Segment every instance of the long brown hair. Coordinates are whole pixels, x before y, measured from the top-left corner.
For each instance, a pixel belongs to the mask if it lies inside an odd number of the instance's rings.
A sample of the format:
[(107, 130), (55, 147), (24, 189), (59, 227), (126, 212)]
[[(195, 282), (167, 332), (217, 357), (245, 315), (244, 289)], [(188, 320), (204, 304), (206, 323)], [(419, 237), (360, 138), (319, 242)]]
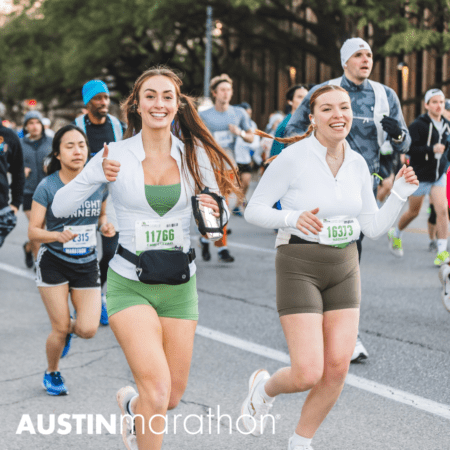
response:
[(233, 193), (239, 198), (243, 196), (237, 171), (231, 160), (217, 143), (201, 119), (196, 109), (194, 99), (188, 95), (182, 94), (180, 89), (182, 82), (179, 76), (166, 66), (158, 66), (147, 70), (136, 80), (132, 92), (122, 104), (121, 108), (127, 120), (128, 127), (124, 135), (125, 140), (142, 130), (142, 120), (137, 110), (139, 103), (139, 92), (144, 82), (148, 79), (155, 76), (164, 76), (170, 79), (175, 86), (178, 105), (178, 111), (175, 117), (174, 129), (179, 130), (178, 137), (184, 142), (187, 169), (193, 178), (198, 192), (203, 189), (202, 179), (197, 158), (196, 146), (202, 146), (210, 161), (219, 188), (222, 195), (227, 196)]
[[(298, 135), (285, 138), (274, 137), (260, 130), (255, 130), (254, 133), (262, 137), (265, 137), (273, 139), (281, 143), (288, 144), (292, 144), (296, 142), (300, 141), (310, 136), (314, 130), (314, 126), (310, 124), (306, 132), (302, 135)], [(314, 113), (314, 109), (317, 98), (326, 93), (332, 91), (336, 90), (348, 93), (345, 89), (339, 86), (333, 85), (324, 85), (312, 93), (310, 100), (310, 109), (311, 113)], [(279, 155), (276, 155), (265, 161), (265, 164), (269, 164)]]

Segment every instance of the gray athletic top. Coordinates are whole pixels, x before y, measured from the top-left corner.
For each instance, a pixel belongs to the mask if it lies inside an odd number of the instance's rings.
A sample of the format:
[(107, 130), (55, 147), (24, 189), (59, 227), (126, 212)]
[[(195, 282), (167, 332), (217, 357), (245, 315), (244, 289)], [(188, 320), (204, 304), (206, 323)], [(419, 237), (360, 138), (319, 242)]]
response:
[[(55, 231), (62, 232), (65, 226), (93, 225), (97, 225), (101, 210), (102, 203), (108, 197), (108, 191), (106, 183), (98, 189), (72, 214), (68, 217), (64, 218), (56, 218), (53, 214), (51, 207), (56, 192), (64, 186), (59, 176), (59, 172), (55, 172), (42, 180), (36, 189), (32, 199), (47, 208), (46, 215), (46, 227), (48, 231)], [(90, 262), (97, 258), (97, 253), (96, 246), (86, 246), (85, 250), (80, 254), (75, 254), (64, 252), (63, 244), (59, 242), (52, 242), (43, 244), (52, 254), (63, 260), (80, 264)]]

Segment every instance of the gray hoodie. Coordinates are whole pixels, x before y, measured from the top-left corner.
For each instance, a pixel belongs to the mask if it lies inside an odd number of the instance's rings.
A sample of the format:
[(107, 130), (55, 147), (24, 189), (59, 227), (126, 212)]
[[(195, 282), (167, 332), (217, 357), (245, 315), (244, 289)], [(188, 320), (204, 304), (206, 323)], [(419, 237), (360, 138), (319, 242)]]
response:
[(21, 142), (23, 152), (24, 168), (29, 168), (32, 170), (25, 179), (24, 194), (33, 194), (40, 181), (47, 176), (43, 169), (44, 159), (51, 153), (52, 147), (52, 138), (48, 137), (44, 133), (42, 137), (36, 141), (32, 141), (26, 136), (20, 140)]

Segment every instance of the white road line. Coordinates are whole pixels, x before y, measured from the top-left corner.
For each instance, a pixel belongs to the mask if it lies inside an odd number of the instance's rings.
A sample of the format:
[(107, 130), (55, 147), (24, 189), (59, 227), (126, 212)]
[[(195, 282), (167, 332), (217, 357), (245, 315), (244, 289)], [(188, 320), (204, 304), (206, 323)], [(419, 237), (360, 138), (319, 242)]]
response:
[(10, 273), (16, 275), (33, 280), (35, 279), (35, 277), (34, 273), (29, 271), (12, 266), (7, 264), (1, 263), (0, 264), (0, 270), (2, 270)]
[(228, 242), (227, 245), (229, 247), (241, 248), (244, 249), (257, 251), (265, 253), (275, 254), (277, 250), (273, 249), (270, 249), (244, 244), (232, 242)]
[[(444, 418), (450, 420), (450, 405), (441, 404), (407, 392), (396, 389), (367, 379), (350, 374), (348, 374), (346, 380), (346, 384), (352, 386), (415, 408)], [(214, 330), (198, 325), (196, 332), (197, 335), (264, 357), (290, 365), (290, 360), (289, 355), (283, 352)], [(26, 278), (34, 280), (34, 274), (27, 271), (4, 263), (0, 263), (0, 270)], [(259, 248), (238, 244), (244, 248), (249, 247), (255, 249)], [(269, 252), (275, 252), (274, 250), (260, 249)]]
[[(359, 389), (367, 391), (386, 398), (444, 418), (450, 420), (450, 405), (441, 404), (416, 395), (387, 386), (367, 379), (350, 374), (348, 374), (346, 380), (346, 384)], [(290, 359), (288, 354), (254, 343), (214, 330), (198, 325), (197, 327), (196, 334), (209, 339), (261, 356), (287, 364), (290, 364)]]

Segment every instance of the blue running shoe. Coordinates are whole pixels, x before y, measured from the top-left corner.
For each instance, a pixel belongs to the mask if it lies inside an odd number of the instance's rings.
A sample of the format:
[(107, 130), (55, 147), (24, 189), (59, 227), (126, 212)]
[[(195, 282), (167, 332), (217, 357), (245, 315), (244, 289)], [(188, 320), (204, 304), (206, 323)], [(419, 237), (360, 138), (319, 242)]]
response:
[(101, 311), (100, 324), (105, 326), (109, 325), (109, 321), (107, 312), (107, 308), (106, 303), (105, 294), (102, 293), (101, 298), (102, 305), (101, 306)]
[(235, 207), (232, 211), (232, 213), (234, 216), (243, 217), (243, 214), (239, 207)]
[(62, 358), (66, 357), (70, 349), (71, 345), (72, 333), (70, 333), (66, 335), (66, 337), (65, 346), (61, 355), (61, 359)]
[(60, 373), (61, 372), (53, 372), (49, 373), (45, 372), (43, 380), (43, 386), (49, 396), (50, 395), (57, 396), (68, 395), (69, 392), (64, 384), (64, 380)]

